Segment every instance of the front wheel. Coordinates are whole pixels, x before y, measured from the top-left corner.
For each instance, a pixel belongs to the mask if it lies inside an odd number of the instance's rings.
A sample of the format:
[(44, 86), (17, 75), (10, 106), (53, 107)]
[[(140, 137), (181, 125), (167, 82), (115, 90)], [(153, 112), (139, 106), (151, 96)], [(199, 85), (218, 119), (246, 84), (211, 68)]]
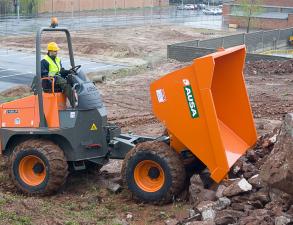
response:
[(165, 203), (172, 201), (173, 198), (177, 196), (184, 187), (186, 178), (184, 165), (179, 155), (166, 144), (162, 142), (152, 141), (139, 144), (129, 152), (123, 162), (122, 173), (124, 183), (133, 194), (138, 198), (146, 202)]
[(10, 157), (10, 170), (12, 179), (16, 187), (21, 191), (26, 194), (33, 195), (47, 195), (58, 190), (65, 182), (67, 177), (68, 172), (68, 168), (67, 161), (62, 150), (59, 146), (48, 140), (40, 139), (30, 139), (20, 144), (14, 149), (12, 154)]

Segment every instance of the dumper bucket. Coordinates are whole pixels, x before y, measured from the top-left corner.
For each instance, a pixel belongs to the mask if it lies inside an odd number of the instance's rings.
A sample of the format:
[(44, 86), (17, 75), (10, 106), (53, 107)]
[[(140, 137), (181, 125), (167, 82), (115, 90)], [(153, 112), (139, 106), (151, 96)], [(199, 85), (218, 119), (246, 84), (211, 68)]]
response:
[(209, 168), (212, 177), (216, 182), (220, 182), (227, 174), (230, 169), (240, 156), (244, 154), (248, 148), (255, 144), (257, 136), (250, 104), (245, 85), (243, 74), (246, 50), (244, 45), (220, 51), (194, 60), (193, 64), (169, 74), (152, 83), (150, 88), (153, 108), (154, 113), (159, 120), (164, 123), (170, 135), (171, 145), (178, 152), (188, 149)]

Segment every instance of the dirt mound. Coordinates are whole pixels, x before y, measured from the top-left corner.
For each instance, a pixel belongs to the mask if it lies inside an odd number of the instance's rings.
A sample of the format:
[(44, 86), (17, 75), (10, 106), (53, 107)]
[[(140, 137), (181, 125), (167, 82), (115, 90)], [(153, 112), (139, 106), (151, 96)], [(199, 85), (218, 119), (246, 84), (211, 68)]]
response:
[(293, 58), (292, 60), (282, 61), (268, 61), (262, 60), (254, 62), (248, 62), (245, 69), (246, 73), (251, 74), (255, 74), (253, 75), (260, 74), (264, 74), (268, 75), (273, 74), (281, 75), (282, 74), (293, 73)]
[(239, 159), (231, 169), (229, 174), (230, 179), (222, 181), (219, 185), (213, 185), (208, 189), (198, 185), (200, 179), (203, 179), (198, 175), (192, 175), (190, 187), (198, 186), (197, 190), (189, 189), (190, 195), (190, 200), (194, 206), (193, 210), (197, 216), (192, 220), (201, 221), (209, 221), (216, 225), (233, 224), (248, 224), (257, 225), (261, 224), (265, 225), (284, 224), (291, 224), (293, 221), (293, 209), (292, 205), (293, 201), (292, 188), (292, 167), (293, 163), (292, 154), (292, 114), (288, 114), (285, 121), (280, 129), (275, 129), (273, 132), (260, 137), (254, 147)]
[(293, 147), (293, 113), (287, 115), (279, 133), (277, 142), (273, 150), (269, 156), (268, 159), (261, 168), (261, 178), (272, 187), (280, 189), (288, 193), (293, 195), (293, 157), (292, 153)]
[(4, 97), (8, 97), (23, 96), (31, 92), (31, 88), (27, 86), (17, 86), (12, 88), (11, 88), (4, 91), (0, 93), (1, 96)]
[(172, 30), (166, 31), (164, 31), (158, 35), (158, 38), (160, 38), (160, 40), (189, 40), (194, 37), (187, 34), (182, 33), (178, 31), (174, 30), (170, 29)]

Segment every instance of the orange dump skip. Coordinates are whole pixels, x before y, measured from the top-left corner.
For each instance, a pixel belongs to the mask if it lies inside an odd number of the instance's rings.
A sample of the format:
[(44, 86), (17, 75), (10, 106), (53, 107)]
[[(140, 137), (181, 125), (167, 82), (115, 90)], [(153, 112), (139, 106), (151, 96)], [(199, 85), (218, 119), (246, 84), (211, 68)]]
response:
[(171, 141), (171, 146), (178, 152), (188, 149), (208, 167), (211, 173), (211, 177), (218, 183), (225, 177), (232, 166), (257, 140), (257, 136), (243, 75), (243, 69), (245, 61), (245, 46), (238, 46), (195, 59), (192, 65), (186, 67), (169, 74), (152, 83), (150, 89), (154, 113), (158, 119), (164, 123), (169, 132)]

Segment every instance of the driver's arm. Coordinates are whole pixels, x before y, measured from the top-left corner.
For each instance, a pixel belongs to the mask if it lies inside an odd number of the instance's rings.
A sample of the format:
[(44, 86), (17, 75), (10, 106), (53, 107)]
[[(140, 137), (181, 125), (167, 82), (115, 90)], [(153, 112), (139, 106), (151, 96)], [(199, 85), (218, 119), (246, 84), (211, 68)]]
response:
[(70, 72), (69, 70), (65, 70), (65, 67), (64, 69), (61, 62), (60, 64), (61, 66), (60, 75), (62, 78), (66, 78)]
[(43, 60), (45, 59), (41, 60), (41, 75), (42, 79), (44, 77), (48, 77), (49, 71), (49, 63), (45, 60)]

